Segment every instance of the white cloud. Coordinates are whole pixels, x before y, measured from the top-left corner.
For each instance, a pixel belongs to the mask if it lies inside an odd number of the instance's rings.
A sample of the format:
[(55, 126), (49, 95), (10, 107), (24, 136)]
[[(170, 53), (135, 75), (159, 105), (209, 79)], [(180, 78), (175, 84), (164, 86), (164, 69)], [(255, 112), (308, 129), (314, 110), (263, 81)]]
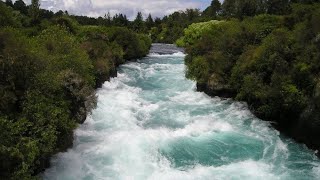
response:
[[(112, 15), (116, 13), (122, 13), (127, 15), (130, 19), (134, 18), (138, 11), (141, 11), (145, 16), (150, 13), (154, 16), (161, 17), (164, 15), (166, 15), (178, 10), (184, 10), (188, 8), (201, 8), (206, 0), (41, 0), (41, 7), (47, 9), (55, 11), (61, 10), (65, 11), (66, 10), (72, 14), (92, 16), (97, 17), (102, 16), (108, 12), (110, 12)], [(25, 2), (30, 3), (30, 0), (25, 0)]]

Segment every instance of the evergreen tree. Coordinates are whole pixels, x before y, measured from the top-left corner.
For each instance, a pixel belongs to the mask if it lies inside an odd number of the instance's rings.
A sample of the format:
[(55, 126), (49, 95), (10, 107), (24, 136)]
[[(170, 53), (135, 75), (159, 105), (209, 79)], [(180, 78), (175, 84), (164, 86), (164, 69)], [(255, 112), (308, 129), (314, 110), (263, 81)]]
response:
[(138, 12), (135, 20), (134, 21), (141, 23), (143, 22), (143, 16), (141, 12)]
[(288, 0), (267, 0), (266, 4), (267, 8), (267, 13), (269, 14), (273, 14), (282, 15), (287, 13), (289, 9), (290, 4), (289, 6), (290, 1)]
[(145, 31), (146, 27), (145, 29), (145, 23), (143, 19), (143, 16), (141, 12), (138, 12), (136, 17), (134, 21), (133, 22), (133, 29), (137, 32), (141, 33)]
[(105, 14), (106, 25), (108, 26), (112, 25), (112, 20), (110, 12), (106, 13), (108, 14)]
[(221, 10), (221, 4), (219, 0), (213, 0), (211, 3), (210, 9), (209, 13), (210, 11), (210, 16), (213, 17), (215, 17), (220, 14)]
[(127, 16), (120, 13), (121, 14), (117, 14), (113, 17), (112, 24), (118, 26), (128, 26), (129, 24), (129, 19), (128, 21)]
[(13, 7), (13, 3), (12, 0), (6, 0), (5, 3), (7, 6)]
[(253, 16), (257, 14), (258, 7), (257, 2), (259, 1), (255, 0), (237, 0), (235, 5), (236, 9), (236, 17), (241, 19), (245, 16)]
[(225, 0), (222, 6), (222, 11), (224, 16), (231, 17), (235, 17), (241, 19), (246, 16), (254, 16), (258, 14), (264, 13), (266, 12), (265, 8), (266, 4), (265, 0)]
[(222, 12), (224, 16), (230, 17), (235, 15), (236, 14), (236, 10), (235, 3), (236, 5), (236, 0), (224, 0), (223, 4), (222, 5)]
[(23, 14), (27, 15), (28, 13), (28, 8), (24, 2), (23, 0), (17, 0), (16, 2), (15, 0), (14, 6), (13, 4), (14, 9), (19, 11)]
[(31, 18), (33, 23), (37, 23), (38, 19), (39, 21), (40, 8), (40, 4), (39, 0), (32, 0), (32, 2), (29, 9), (29, 15)]
[(146, 25), (148, 29), (151, 29), (154, 25), (154, 21), (151, 14), (149, 14), (146, 20)]

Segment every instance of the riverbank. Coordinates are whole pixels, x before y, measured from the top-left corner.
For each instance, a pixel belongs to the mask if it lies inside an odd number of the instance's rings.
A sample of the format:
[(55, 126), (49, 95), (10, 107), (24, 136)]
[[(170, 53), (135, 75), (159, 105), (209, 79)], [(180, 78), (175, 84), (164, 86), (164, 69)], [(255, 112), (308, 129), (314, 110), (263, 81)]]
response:
[[(127, 56), (127, 58), (135, 58), (133, 59), (124, 59), (119, 62), (118, 63), (116, 57), (112, 57), (113, 65), (108, 71), (110, 72), (105, 72), (100, 74), (96, 74), (96, 81), (95, 86), (96, 90), (100, 89), (104, 83), (112, 78), (117, 77), (118, 71), (118, 67), (126, 63), (130, 62), (135, 61), (139, 58), (145, 57), (149, 52), (149, 51), (144, 50), (144, 53), (131, 56)], [(93, 102), (91, 97), (96, 97), (96, 91), (94, 91), (88, 98), (90, 102), (86, 101), (80, 104), (73, 104), (73, 108), (77, 112), (82, 112), (75, 115), (74, 113), (73, 118), (77, 119), (79, 125), (83, 124), (87, 118), (91, 113), (92, 109), (87, 109), (86, 104), (88, 103), (92, 104), (96, 104), (96, 98)], [(65, 152), (73, 146), (74, 138), (74, 131), (70, 131), (67, 136), (65, 136), (60, 145), (60, 149), (54, 154)], [(39, 169), (36, 174), (41, 173), (50, 167), (50, 163), (52, 156), (49, 156), (42, 160), (40, 164), (44, 164)], [(101, 54), (104, 54), (103, 49), (105, 47), (101, 46), (96, 49), (86, 49), (89, 55), (92, 51), (102, 51)], [(122, 52), (132, 51), (124, 48), (128, 45), (121, 44)], [(147, 40), (144, 45), (149, 49), (151, 48), (151, 45)], [(103, 58), (99, 54), (95, 54), (96, 57), (90, 57), (93, 58)], [(103, 36), (101, 32), (94, 35), (95, 36)], [(106, 43), (102, 38), (101, 43)], [(119, 52), (110, 52), (116, 54)], [(133, 41), (132, 43), (137, 43)], [(139, 48), (138, 46), (134, 48)], [(96, 41), (93, 43), (97, 43)], [(92, 34), (89, 35), (92, 36)], [(129, 45), (130, 47), (130, 42)]]
[(259, 118), (268, 121), (273, 122), (275, 127), (283, 133), (315, 150), (320, 151), (320, 94), (319, 67), (320, 46), (319, 35), (320, 29), (317, 23), (320, 19), (320, 3), (310, 4), (292, 3), (290, 13), (282, 15), (263, 14), (245, 18), (241, 20), (233, 19), (222, 21), (211, 21), (204, 23), (192, 24), (186, 31), (186, 35), (179, 40), (180, 44), (185, 45), (188, 55), (185, 60), (187, 67), (186, 76), (198, 83), (198, 89), (212, 96), (232, 97), (237, 101), (246, 102), (251, 111)]
[(52, 13), (51, 17), (44, 16), (36, 20), (26, 14), (16, 15), (20, 13), (10, 6), (10, 2), (6, 3), (0, 1), (0, 16), (9, 21), (0, 22), (0, 138), (0, 179), (34, 179), (50, 165), (50, 158), (57, 153), (65, 151), (72, 146), (73, 138), (73, 132), (79, 125), (83, 123), (92, 110), (96, 107), (96, 98), (95, 91), (107, 80), (116, 75), (116, 68), (130, 59), (142, 58), (148, 54), (151, 44), (151, 39), (146, 35), (138, 33), (126, 27), (120, 27), (96, 25), (81, 25), (72, 17), (67, 14)]

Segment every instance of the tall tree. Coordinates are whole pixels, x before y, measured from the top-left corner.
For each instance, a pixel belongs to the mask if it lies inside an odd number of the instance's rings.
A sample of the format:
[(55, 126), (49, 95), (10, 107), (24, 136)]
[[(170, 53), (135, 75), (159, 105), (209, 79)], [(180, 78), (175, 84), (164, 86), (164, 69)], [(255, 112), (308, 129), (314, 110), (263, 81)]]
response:
[(117, 14), (113, 17), (112, 24), (116, 26), (128, 26), (129, 22), (129, 19), (128, 21), (127, 16), (120, 13), (121, 14)]
[(40, 9), (40, 4), (39, 0), (32, 0), (32, 2), (29, 9), (29, 15), (31, 18), (33, 23), (37, 23), (39, 19)]
[(24, 2), (23, 0), (17, 0), (16, 2), (15, 0), (14, 6), (13, 6), (15, 10), (17, 10), (21, 12), (23, 14), (27, 15), (28, 13), (28, 8)]
[(210, 7), (210, 11), (209, 12), (211, 17), (215, 17), (220, 14), (221, 10), (221, 4), (219, 0), (213, 0), (211, 3)]
[(245, 16), (253, 16), (257, 14), (258, 8), (257, 0), (237, 0), (235, 5), (236, 9), (236, 17), (241, 19)]
[(146, 27), (145, 29), (145, 23), (143, 19), (143, 16), (141, 12), (138, 12), (136, 17), (134, 21), (133, 22), (133, 29), (137, 32), (141, 33), (145, 31)]
[(245, 16), (254, 16), (260, 13), (265, 13), (265, 0), (225, 0), (222, 6), (223, 15), (227, 16), (228, 17), (236, 17), (241, 19)]
[(141, 12), (138, 12), (135, 20), (133, 21), (142, 22), (143, 22), (143, 16)]
[(149, 14), (146, 20), (146, 25), (148, 29), (151, 29), (154, 25), (154, 21), (151, 14)]
[(109, 26), (112, 24), (112, 21), (110, 12), (109, 11), (106, 15), (105, 13), (105, 18), (104, 16), (106, 23), (106, 25)]
[(188, 9), (183, 13), (181, 15), (181, 13), (177, 16), (181, 16), (178, 18), (183, 18), (184, 15), (186, 15), (187, 19), (185, 19), (191, 22), (195, 20), (196, 18), (200, 17), (200, 13), (201, 14), (199, 9)]
[(231, 17), (235, 15), (236, 13), (236, 0), (224, 0), (223, 4), (222, 5), (222, 12), (224, 16)]

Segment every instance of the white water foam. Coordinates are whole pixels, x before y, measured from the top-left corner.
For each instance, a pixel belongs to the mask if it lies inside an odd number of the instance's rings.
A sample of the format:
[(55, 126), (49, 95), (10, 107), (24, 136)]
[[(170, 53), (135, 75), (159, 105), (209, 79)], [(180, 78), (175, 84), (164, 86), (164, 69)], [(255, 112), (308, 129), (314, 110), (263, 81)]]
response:
[(181, 52), (175, 52), (177, 53), (170, 54), (166, 54), (152, 53), (149, 54), (148, 57), (184, 57), (187, 55)]

